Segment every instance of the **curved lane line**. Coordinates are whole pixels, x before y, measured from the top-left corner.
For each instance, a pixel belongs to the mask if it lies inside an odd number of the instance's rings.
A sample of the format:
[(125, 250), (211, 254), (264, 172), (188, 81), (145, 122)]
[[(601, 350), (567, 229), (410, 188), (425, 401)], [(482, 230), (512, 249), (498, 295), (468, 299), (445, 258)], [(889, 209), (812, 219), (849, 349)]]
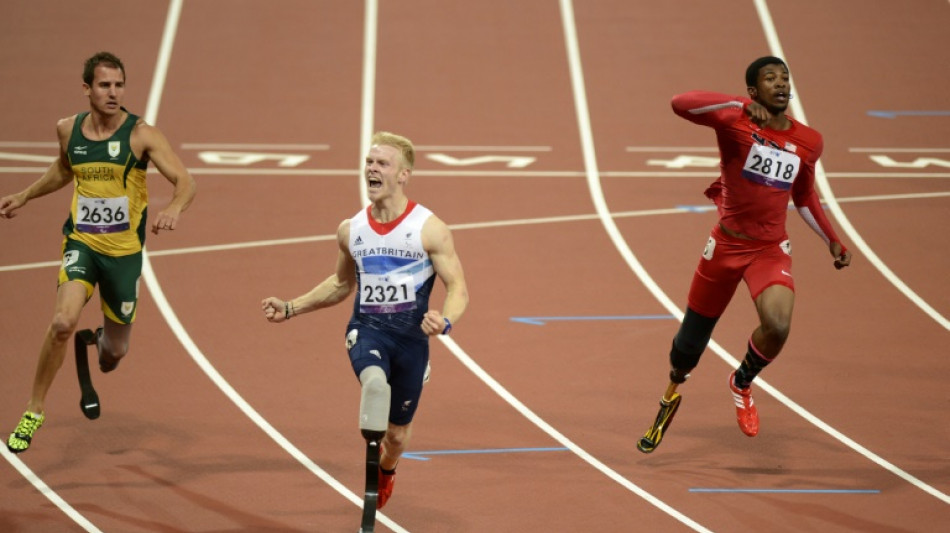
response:
[(711, 531), (625, 478), (572, 441), (536, 414), (518, 399), (467, 355), (455, 341), (446, 335), (438, 335), (439, 339), (459, 361), (487, 385), (492, 390), (522, 415), (556, 441), (609, 478), (648, 502), (694, 530), (700, 532), (707, 533)]
[[(852, 241), (854, 245), (881, 273), (889, 282), (929, 316), (946, 330), (950, 331), (950, 321), (929, 304), (908, 286), (882, 261), (861, 236), (842, 210), (830, 185), (821, 161), (818, 161), (815, 168), (816, 180), (824, 201), (827, 205), (844, 231)], [(786, 58), (780, 42), (769, 10), (765, 0), (754, 0), (768, 42), (773, 55)], [(794, 113), (801, 122), (807, 124), (800, 95), (796, 93), (796, 98), (790, 101)]]
[[(363, 505), (363, 498), (354, 493), (320, 467), (295, 446), (254, 409), (220, 374), (199, 349), (183, 326), (166, 298), (151, 266), (148, 254), (143, 248), (143, 276), (159, 310), (178, 340), (192, 358), (218, 388), (257, 426), (291, 456), (324, 482), (360, 509)], [(152, 124), (156, 123), (158, 106), (160, 101), (181, 9), (182, 0), (173, 0), (166, 23), (151, 91), (146, 109), (145, 120)], [(377, 511), (377, 519), (395, 532), (404, 533), (409, 532), (383, 514)], [(367, 0), (368, 5), (375, 0)]]
[[(646, 271), (627, 244), (615, 223), (607, 207), (599, 176), (582, 77), (578, 57), (577, 62), (577, 87), (575, 95), (580, 132), (583, 145), (588, 184), (597, 212), (608, 235), (631, 269), (662, 306), (682, 322), (683, 313), (665, 293)], [(820, 429), (875, 463), (915, 486), (945, 502), (950, 504), (950, 497), (885, 460), (846, 436), (815, 416), (770, 385), (760, 377), (756, 382), (762, 390), (770, 394), (797, 414), (810, 422)], [(712, 339), (708, 346), (732, 367), (738, 366), (739, 361)]]
[(0, 452), (7, 461), (32, 485), (44, 496), (64, 513), (68, 517), (85, 530), (90, 533), (103, 533), (98, 528), (62, 498), (43, 481), (19, 458), (14, 454), (8, 451), (5, 445)]
[[(79, 526), (90, 532), (101, 532), (98, 528), (71, 506), (28, 468), (24, 462), (13, 454), (3, 449), (3, 456), (27, 480), (55, 505)], [(165, 32), (163, 36), (163, 45), (170, 32), (174, 35), (174, 27), (177, 27), (177, 21), (180, 15), (181, 0), (174, 0), (170, 3), (166, 23)], [(156, 72), (162, 67), (162, 53), (160, 52), (159, 62), (156, 66)], [(155, 87), (153, 83), (152, 92), (149, 97), (149, 101), (157, 100), (153, 98)], [(143, 259), (147, 263), (147, 256), (143, 248)]]
[[(150, 256), (154, 257), (198, 253), (203, 253), (259, 247), (278, 246), (311, 242), (332, 241), (336, 239), (336, 234), (324, 234), (263, 240), (234, 242), (230, 243), (166, 249), (150, 252)], [(449, 224), (450, 230), (460, 230), (505, 227), (524, 225), (534, 225), (593, 220), (599, 220), (599, 214), (590, 214), (543, 217), (524, 219), (509, 219), (468, 223)], [(839, 198), (839, 203), (860, 202), (875, 202), (891, 200), (950, 197), (950, 191), (944, 192), (879, 195)], [(613, 212), (609, 214), (614, 218), (624, 218), (691, 213), (699, 210), (693, 206), (681, 206), (676, 208)], [(0, 266), (0, 272), (59, 267), (62, 261), (44, 261)], [(601, 173), (602, 177), (607, 173)]]
[[(678, 519), (695, 530), (704, 532), (709, 531), (632, 483), (599, 461), (559, 432), (529, 409), (471, 359), (454, 340), (445, 335), (439, 335), (438, 338), (459, 361), (520, 413), (541, 429), (581, 458), (617, 482)], [(367, 153), (369, 148), (369, 137), (372, 131), (374, 110), (372, 102), (375, 89), (364, 85), (363, 96), (363, 113), (361, 125), (361, 149), (363, 154)], [(361, 204), (365, 209), (369, 204), (366, 182), (359, 171)], [(375, 42), (367, 42), (364, 52), (364, 61), (375, 61)], [(375, 64), (371, 67), (364, 65), (364, 84), (369, 84), (370, 76), (366, 73), (375, 71)], [(363, 169), (362, 159), (359, 168)], [(367, 34), (371, 33), (367, 25)], [(375, 25), (372, 32), (375, 36)]]
[[(628, 262), (635, 270), (639, 270), (648, 279), (649, 277), (623, 242), (615, 223), (609, 214), (599, 180), (599, 173), (594, 148), (593, 137), (587, 100), (572, 0), (559, 0), (571, 82), (575, 103), (575, 110), (587, 180), (593, 201), (599, 217), (616, 245), (619, 240), (630, 255)], [(613, 479), (674, 518), (697, 531), (708, 531), (706, 528), (615, 472), (595, 458), (580, 449), (557, 432), (556, 439)], [(681, 321), (682, 316), (678, 309), (671, 305), (667, 307), (677, 319)], [(544, 422), (539, 420), (535, 424)]]

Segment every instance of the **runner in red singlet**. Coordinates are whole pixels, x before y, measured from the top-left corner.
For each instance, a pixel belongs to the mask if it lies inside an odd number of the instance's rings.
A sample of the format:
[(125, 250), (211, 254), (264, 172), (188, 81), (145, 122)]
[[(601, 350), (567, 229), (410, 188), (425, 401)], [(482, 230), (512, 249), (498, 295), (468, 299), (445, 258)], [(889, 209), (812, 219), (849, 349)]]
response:
[[(824, 148), (820, 133), (785, 114), (791, 95), (788, 68), (780, 58), (763, 56), (752, 63), (745, 72), (749, 98), (695, 91), (673, 97), (672, 108), (678, 116), (715, 130), (721, 157), (721, 175), (705, 192), (718, 207), (720, 218), (713, 228), (691, 284), (685, 318), (673, 341), (671, 352), (671, 385), (664, 400), (670, 400), (676, 385), (684, 382), (707, 346), (715, 324), (730, 301), (740, 281), (747, 283), (761, 323), (751, 334), (743, 362), (728, 378), (736, 405), (739, 426), (748, 437), (758, 434), (758, 415), (751, 396), (751, 381), (778, 355), (788, 337), (794, 300), (794, 284), (791, 267), (791, 249), (785, 227), (789, 198), (808, 225), (824, 240), (838, 270), (849, 265), (851, 256), (834, 231), (824, 213), (814, 187), (815, 165)], [(652, 451), (662, 437), (662, 430), (649, 444), (643, 451)]]

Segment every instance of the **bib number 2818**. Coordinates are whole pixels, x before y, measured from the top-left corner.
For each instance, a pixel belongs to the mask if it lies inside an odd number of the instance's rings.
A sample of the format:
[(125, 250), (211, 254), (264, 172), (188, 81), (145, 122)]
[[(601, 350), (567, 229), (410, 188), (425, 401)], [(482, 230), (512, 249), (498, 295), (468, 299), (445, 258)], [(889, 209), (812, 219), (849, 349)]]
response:
[(773, 187), (786, 190), (790, 189), (799, 171), (801, 163), (800, 157), (793, 153), (760, 145), (752, 145), (742, 171), (743, 177), (752, 181)]

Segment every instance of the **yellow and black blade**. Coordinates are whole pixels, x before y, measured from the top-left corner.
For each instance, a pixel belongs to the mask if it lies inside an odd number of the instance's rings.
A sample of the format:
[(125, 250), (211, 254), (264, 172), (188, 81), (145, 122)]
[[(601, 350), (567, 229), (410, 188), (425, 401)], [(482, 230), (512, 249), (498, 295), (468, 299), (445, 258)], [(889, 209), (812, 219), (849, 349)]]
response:
[(658, 447), (664, 436), (673, 418), (679, 407), (682, 397), (677, 393), (673, 393), (668, 399), (665, 397), (661, 399), (659, 412), (653, 424), (647, 431), (643, 437), (637, 442), (637, 449), (644, 453), (651, 453)]

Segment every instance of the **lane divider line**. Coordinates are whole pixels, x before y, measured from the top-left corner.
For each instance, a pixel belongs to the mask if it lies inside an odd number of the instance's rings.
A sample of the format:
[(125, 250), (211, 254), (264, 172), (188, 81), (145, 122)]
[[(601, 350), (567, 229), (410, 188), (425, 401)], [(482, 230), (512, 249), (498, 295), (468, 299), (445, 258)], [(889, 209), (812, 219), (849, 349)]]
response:
[[(101, 532), (96, 526), (71, 506), (28, 468), (22, 460), (5, 450), (3, 456), (9, 462), (38, 490), (78, 525), (89, 532)], [(172, 0), (169, 5), (159, 58), (156, 68), (156, 73), (161, 69), (164, 76), (164, 69), (167, 64), (167, 57), (170, 53), (170, 43), (167, 52), (165, 50), (166, 40), (174, 36), (181, 9), (182, 0)], [(152, 91), (149, 96), (149, 100), (146, 112), (151, 109), (153, 119), (157, 110), (157, 102), (153, 102), (155, 94), (155, 80), (153, 79)], [(143, 261), (147, 261), (147, 255), (143, 247)]]
[[(642, 279), (652, 281), (623, 240), (614, 220), (610, 215), (600, 183), (592, 130), (582, 67), (572, 0), (560, 0), (560, 6), (576, 115), (588, 188), (597, 213), (608, 234), (622, 254), (627, 256), (627, 262)], [(710, 530), (614, 471), (558, 433), (558, 440), (569, 447), (598, 469), (648, 502), (695, 531), (708, 532)], [(682, 319), (680, 312), (656, 286), (659, 295), (668, 302), (666, 306), (678, 320)]]
[(785, 489), (763, 488), (690, 488), (689, 493), (718, 493), (741, 494), (878, 494), (882, 491), (875, 489)]
[(660, 320), (675, 319), (676, 317), (672, 315), (617, 315), (611, 316), (553, 316), (531, 317), (511, 317), (510, 321), (533, 325), (544, 325), (548, 322), (583, 321), (604, 321), (627, 320)]
[[(824, 201), (845, 233), (851, 240), (855, 248), (897, 289), (946, 330), (950, 331), (950, 320), (942, 315), (914, 291), (883, 262), (866, 242), (840, 207), (826, 175), (821, 161), (816, 162), (815, 179)], [(767, 4), (765, 0), (754, 0), (768, 43), (773, 55), (787, 59), (783, 50)], [(807, 124), (800, 92), (795, 90), (796, 98), (790, 102), (794, 116), (803, 123)], [(791, 77), (789, 83), (794, 83)]]
[[(250, 405), (220, 374), (196, 345), (178, 318), (165, 296), (151, 265), (148, 254), (143, 248), (143, 277), (161, 313), (178, 340), (192, 358), (218, 388), (256, 425), (285, 451), (320, 479), (362, 510), (363, 498), (350, 490), (320, 467), (287, 439)], [(159, 59), (155, 73), (145, 116), (145, 120), (152, 124), (156, 123), (158, 106), (162, 93), (180, 13), (182, 0), (174, 0), (171, 7), (162, 40)], [(377, 519), (395, 532), (409, 533), (383, 513), (377, 511)], [(376, 18), (376, 0), (366, 0), (366, 16)]]
[[(825, 202), (857, 248), (868, 258), (891, 283), (946, 329), (950, 331), (950, 321), (938, 313), (907, 286), (879, 259), (851, 224), (838, 203), (825, 175), (820, 160), (816, 166), (816, 179)], [(811, 422), (863, 456), (906, 481), (946, 503), (950, 504), (950, 496), (940, 491), (882, 458), (836, 430), (810, 413), (766, 382), (761, 382), (761, 387), (797, 412)], [(754, 0), (768, 42), (773, 55), (786, 58), (768, 7), (765, 0)], [(800, 93), (796, 92), (796, 97), (791, 103), (794, 113), (798, 119), (807, 124), (801, 99)]]
[(63, 512), (70, 519), (89, 533), (102, 533), (102, 531), (61, 497), (38, 476), (18, 457), (14, 454), (9, 452), (4, 445), (0, 453), (20, 474), (24, 478), (40, 492), (45, 497)]
[[(213, 252), (272, 246), (277, 246), (335, 240), (336, 234), (317, 235), (241, 242), (168, 249), (148, 252), (151, 257)], [(598, 220), (599, 214), (569, 215), (523, 219), (514, 219), (482, 222), (449, 224), (451, 230), (483, 229), (488, 228)], [(883, 201), (949, 197), (950, 192), (935, 192), (931, 193), (915, 193), (861, 196), (838, 199), (839, 203)], [(625, 218), (690, 213), (702, 213), (708, 211), (700, 206), (679, 206), (675, 208), (615, 212), (609, 213), (612, 218)], [(46, 261), (40, 262), (0, 266), (0, 272), (57, 267), (61, 266), (61, 261)]]

